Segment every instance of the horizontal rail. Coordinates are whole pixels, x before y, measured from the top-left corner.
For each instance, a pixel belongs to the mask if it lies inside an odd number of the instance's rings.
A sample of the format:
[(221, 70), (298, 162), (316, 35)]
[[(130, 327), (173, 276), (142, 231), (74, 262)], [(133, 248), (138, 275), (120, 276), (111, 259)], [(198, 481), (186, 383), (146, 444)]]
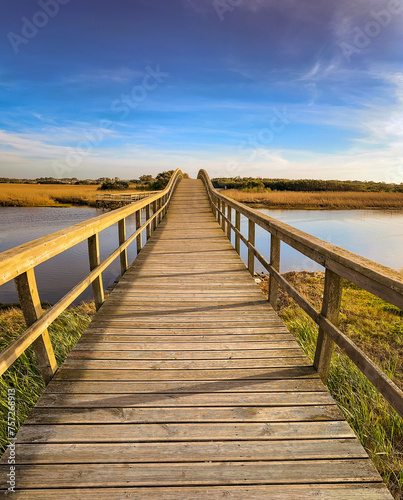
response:
[[(398, 386), (377, 367), (368, 356), (343, 333), (336, 326), (325, 313), (330, 305), (325, 300), (335, 301), (337, 296), (324, 298), (322, 312), (317, 311), (279, 272), (256, 248), (250, 240), (251, 234), (254, 239), (254, 229), (247, 239), (239, 229), (239, 213), (269, 232), (273, 237), (278, 238), (325, 267), (327, 280), (333, 272), (399, 307), (403, 305), (403, 284), (400, 276), (397, 272), (298, 230), (236, 202), (215, 190), (206, 172), (201, 170), (198, 176), (205, 184), (212, 210), (224, 231), (226, 224), (228, 238), (231, 242), (231, 229), (235, 233), (235, 241), (242, 241), (248, 249), (248, 266), (253, 274), (253, 265), (251, 270), (250, 256), (256, 257), (270, 275), (270, 288), (273, 288), (273, 278), (313, 320), (320, 327), (319, 334), (325, 336), (324, 344), (318, 341), (315, 359), (321, 360), (316, 367), (325, 382), (329, 368), (332, 348), (324, 355), (327, 335), (342, 350), (378, 390), (397, 412), (403, 417), (403, 393)], [(232, 209), (235, 211), (236, 226), (231, 221)], [(391, 287), (392, 292), (389, 294), (387, 287)], [(227, 204), (228, 216), (224, 212)], [(335, 316), (337, 321), (338, 310)]]
[(204, 182), (209, 192), (217, 198), (223, 201), (229, 206), (243, 215), (264, 229), (301, 253), (323, 266), (330, 269), (342, 277), (352, 282), (403, 310), (403, 279), (397, 271), (360, 256), (342, 248), (315, 237), (246, 206), (227, 197), (215, 190), (206, 172), (202, 169), (198, 175)]
[(96, 195), (96, 201), (106, 201), (127, 202), (133, 202), (145, 198), (154, 194), (158, 194), (158, 191), (141, 191), (136, 193), (118, 194), (111, 193), (99, 194)]
[[(170, 183), (163, 191), (127, 206), (115, 210), (51, 234), (13, 248), (0, 254), (0, 285), (1, 285), (13, 279), (27, 270), (44, 262), (83, 241), (125, 218), (142, 209), (153, 202), (158, 200), (168, 194), (173, 184)], [(171, 183), (176, 179), (176, 171), (172, 176)]]
[[(60, 314), (92, 283), (96, 305), (99, 308), (104, 299), (101, 274), (120, 255), (122, 274), (126, 269), (127, 256), (126, 249), (136, 240), (138, 253), (142, 245), (142, 233), (146, 231), (147, 240), (165, 214), (178, 181), (182, 178), (182, 173), (178, 168), (172, 176), (166, 188), (154, 195), (125, 207), (25, 244), (0, 254), (0, 285), (12, 279), (19, 280), (24, 275), (27, 286), (19, 287), (25, 295), (20, 297), (20, 301), (28, 327), (24, 332), (0, 353), (0, 375), (4, 373), (28, 347), (47, 335), (47, 329)], [(44, 313), (41, 309), (33, 271), (35, 266), (85, 240), (89, 240), (91, 271), (57, 303)], [(119, 222), (119, 245), (103, 262), (99, 262), (99, 244), (97, 236), (99, 232)], [(42, 350), (35, 350), (45, 383), (47, 384), (52, 377), (58, 366), (49, 367), (49, 359), (54, 360), (52, 345), (48, 342), (41, 344)], [(136, 230), (127, 240), (125, 233), (125, 217), (136, 213)], [(140, 225), (140, 211), (145, 208), (147, 220)]]

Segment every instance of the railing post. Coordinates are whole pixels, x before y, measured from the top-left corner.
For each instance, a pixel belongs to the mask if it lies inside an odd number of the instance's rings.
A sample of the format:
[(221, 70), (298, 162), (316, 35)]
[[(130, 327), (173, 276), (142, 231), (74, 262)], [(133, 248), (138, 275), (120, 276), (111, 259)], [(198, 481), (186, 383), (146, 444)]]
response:
[[(329, 269), (326, 269), (325, 276), (325, 280), (323, 300), (321, 313), (332, 323), (337, 326), (338, 319), (342, 295), (342, 290), (341, 277)], [(322, 380), (322, 381), (326, 382), (330, 367), (331, 359), (334, 347), (334, 343), (321, 327), (319, 329), (317, 343), (314, 361), (314, 366)]]
[[(251, 245), (255, 246), (255, 223), (249, 219), (248, 220), (248, 242), (252, 244)], [(254, 276), (254, 262), (255, 258), (253, 250), (249, 247), (248, 248), (248, 269), (251, 275)]]
[[(140, 232), (136, 238), (137, 254), (139, 254), (142, 248), (142, 233), (141, 234)], [(135, 214), (136, 218), (136, 232), (141, 226), (141, 210), (137, 210)]]
[[(236, 232), (235, 235), (235, 249), (238, 254), (240, 254), (240, 238), (238, 234)], [(236, 228), (240, 231), (240, 217), (241, 213), (236, 210), (235, 215), (235, 224)]]
[[(152, 227), (153, 232), (157, 227), (157, 218), (156, 216), (153, 220)], [(157, 201), (154, 201), (153, 204), (152, 208), (153, 212), (153, 216), (157, 211)]]
[[(126, 220), (127, 219), (123, 218), (118, 223), (119, 245), (122, 245), (126, 240)], [(127, 271), (128, 265), (127, 253), (127, 249), (125, 249), (120, 253), (120, 257), (121, 275), (122, 275)]]
[(224, 217), (225, 215), (225, 209), (226, 205), (224, 201), (222, 199), (221, 209), (222, 213), (221, 226), (223, 231), (225, 232), (226, 230), (226, 222)]
[[(25, 320), (27, 327), (31, 326), (43, 313), (37, 288), (34, 269), (32, 268), (15, 278), (15, 282), (20, 304)], [(57, 369), (57, 365), (48, 331), (46, 328), (37, 339), (32, 344), (40, 371), (46, 385), (49, 383)]]
[[(270, 264), (275, 270), (279, 272), (280, 266), (280, 244), (281, 242), (279, 238), (271, 234), (270, 253)], [(277, 305), (278, 295), (278, 283), (272, 275), (271, 275), (269, 279), (269, 288), (268, 299), (273, 308), (276, 309)]]
[[(232, 229), (230, 224), (228, 222), (227, 224), (227, 236), (230, 242), (231, 242), (231, 231)], [(228, 204), (227, 206), (227, 216), (230, 222), (231, 222), (232, 215), (232, 211), (230, 206)]]
[[(96, 234), (88, 238), (88, 245), (90, 268), (91, 271), (97, 267), (100, 263), (99, 237), (98, 232)], [(100, 308), (104, 301), (104, 295), (102, 275), (101, 273), (92, 283), (93, 294), (95, 303), (96, 311)]]
[[(147, 242), (151, 235), (151, 229), (152, 229), (150, 224), (148, 224), (146, 230), (146, 241), (147, 239)], [(145, 209), (146, 213), (146, 218), (147, 222), (149, 221), (150, 217), (150, 204), (148, 204)]]

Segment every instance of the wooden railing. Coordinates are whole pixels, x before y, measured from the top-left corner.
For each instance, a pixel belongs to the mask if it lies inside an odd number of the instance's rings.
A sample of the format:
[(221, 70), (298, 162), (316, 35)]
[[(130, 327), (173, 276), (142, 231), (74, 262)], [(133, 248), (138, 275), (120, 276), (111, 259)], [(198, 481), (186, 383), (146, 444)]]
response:
[[(128, 269), (127, 248), (136, 239), (138, 254), (143, 246), (143, 231), (146, 231), (146, 239), (148, 239), (166, 213), (172, 195), (178, 182), (182, 177), (182, 173), (178, 168), (172, 176), (166, 188), (158, 193), (124, 207), (6, 251), (0, 254), (0, 285), (14, 279), (21, 307), (28, 329), (0, 353), (0, 375), (5, 372), (20, 355), (32, 344), (41, 373), (46, 383), (50, 381), (57, 369), (57, 365), (47, 328), (88, 286), (92, 285), (95, 304), (98, 310), (104, 301), (104, 289), (102, 281), (102, 272), (119, 256), (122, 275)], [(89, 263), (90, 273), (52, 307), (45, 312), (42, 309), (35, 278), (35, 267), (81, 242), (88, 238)], [(118, 236), (119, 246), (102, 262), (100, 261), (99, 240), (99, 233), (105, 229), (118, 222)], [(130, 237), (126, 238), (126, 217), (136, 213), (136, 230)], [(141, 223), (143, 210), (145, 214), (145, 223)]]
[(142, 199), (157, 193), (156, 191), (138, 191), (140, 192), (125, 194), (116, 194), (112, 193), (98, 194), (96, 196), (96, 205), (116, 204), (120, 204), (122, 205), (131, 203)]
[[(330, 366), (334, 343), (347, 355), (403, 418), (403, 393), (371, 360), (368, 356), (337, 328), (342, 292), (342, 277), (403, 310), (403, 281), (398, 272), (369, 260), (317, 238), (237, 202), (215, 190), (206, 171), (201, 169), (198, 175), (205, 185), (213, 213), (231, 241), (233, 230), (236, 251), (240, 254), (240, 242), (244, 243), (248, 250), (248, 269), (254, 276), (255, 257), (270, 274), (268, 300), (276, 308), (279, 284), (295, 301), (319, 326), (319, 331), (314, 361), (314, 365), (322, 379), (326, 381)], [(325, 268), (325, 284), (321, 312), (317, 311), (280, 273), (280, 241), (282, 241)], [(255, 228), (256, 224), (270, 233), (270, 260), (266, 259), (255, 247)], [(241, 214), (248, 219), (248, 239), (242, 234), (240, 228)]]

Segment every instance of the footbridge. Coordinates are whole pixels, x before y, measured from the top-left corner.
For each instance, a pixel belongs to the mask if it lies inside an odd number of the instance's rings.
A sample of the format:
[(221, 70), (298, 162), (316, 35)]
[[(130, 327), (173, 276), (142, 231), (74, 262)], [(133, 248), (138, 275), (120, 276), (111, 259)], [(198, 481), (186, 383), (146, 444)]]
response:
[[(397, 306), (403, 308), (403, 283), (398, 273), (309, 235), (232, 200), (214, 189), (206, 172), (201, 170), (197, 180), (185, 179), (177, 169), (166, 189), (90, 220), (0, 254), (0, 284), (15, 280), (28, 329), (0, 354), (1, 374), (32, 345), (47, 387), (17, 435), (15, 457), (15, 493), (9, 493), (19, 499), (139, 499), (185, 500), (189, 499), (278, 500), (310, 498), (380, 500), (392, 498), (368, 456), (325, 387), (333, 345), (337, 344), (399, 413), (403, 416), (403, 394), (337, 326), (343, 277)], [(34, 267), (88, 238), (90, 273), (53, 307), (42, 312)], [(88, 286), (92, 286), (97, 314), (61, 367), (57, 366), (47, 328)], [(279, 274), (281, 241), (324, 266), (326, 273), (322, 310), (318, 311)], [(315, 360), (312, 365), (275, 312), (279, 284), (320, 327)], [(117, 224), (117, 249), (101, 263), (99, 249), (99, 231)], [(102, 272), (116, 259), (120, 259), (121, 276), (117, 285), (105, 300)], [(270, 273), (270, 294), (265, 297), (253, 279), (256, 258)], [(270, 233), (270, 260), (263, 257), (255, 247), (256, 224)], [(0, 489), (7, 496), (10, 466), (10, 448), (1, 461)], [(125, 219), (136, 213), (137, 229), (127, 236)], [(136, 244), (138, 257), (128, 266), (127, 247)], [(239, 256), (241, 245), (246, 245), (249, 265), (245, 266)], [(247, 219), (247, 234), (241, 233), (241, 218)]]

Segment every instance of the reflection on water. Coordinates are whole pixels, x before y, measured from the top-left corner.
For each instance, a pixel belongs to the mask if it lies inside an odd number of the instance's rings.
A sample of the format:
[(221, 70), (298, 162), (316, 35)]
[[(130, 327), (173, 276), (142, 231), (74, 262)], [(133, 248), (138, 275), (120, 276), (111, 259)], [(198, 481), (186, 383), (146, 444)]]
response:
[[(357, 210), (348, 211), (284, 210), (261, 210), (261, 212), (327, 241), (375, 261), (395, 269), (401, 269), (403, 265), (401, 251), (403, 247), (403, 211)], [(86, 207), (72, 208), (24, 208), (0, 207), (0, 252), (102, 214), (100, 210)], [(41, 300), (55, 303), (89, 272), (87, 242), (85, 241), (36, 267), (36, 274)], [(319, 265), (282, 243), (281, 254), (281, 273), (293, 270), (321, 270)], [(100, 233), (101, 260), (105, 258), (118, 246), (118, 229), (116, 224)], [(256, 247), (268, 259), (270, 239), (266, 232), (256, 226)], [(13, 281), (0, 287), (0, 303), (17, 302), (17, 297)], [(120, 273), (119, 258), (103, 274), (104, 286), (109, 286)], [(135, 231), (135, 216), (127, 217), (127, 236)], [(129, 263), (134, 260), (136, 253), (135, 241), (128, 249)], [(89, 287), (76, 302), (92, 297), (92, 292)], [(247, 221), (241, 216), (241, 230), (247, 237)], [(241, 243), (241, 255), (245, 263), (248, 259), (245, 246)], [(262, 267), (257, 261), (256, 271), (263, 271)]]

